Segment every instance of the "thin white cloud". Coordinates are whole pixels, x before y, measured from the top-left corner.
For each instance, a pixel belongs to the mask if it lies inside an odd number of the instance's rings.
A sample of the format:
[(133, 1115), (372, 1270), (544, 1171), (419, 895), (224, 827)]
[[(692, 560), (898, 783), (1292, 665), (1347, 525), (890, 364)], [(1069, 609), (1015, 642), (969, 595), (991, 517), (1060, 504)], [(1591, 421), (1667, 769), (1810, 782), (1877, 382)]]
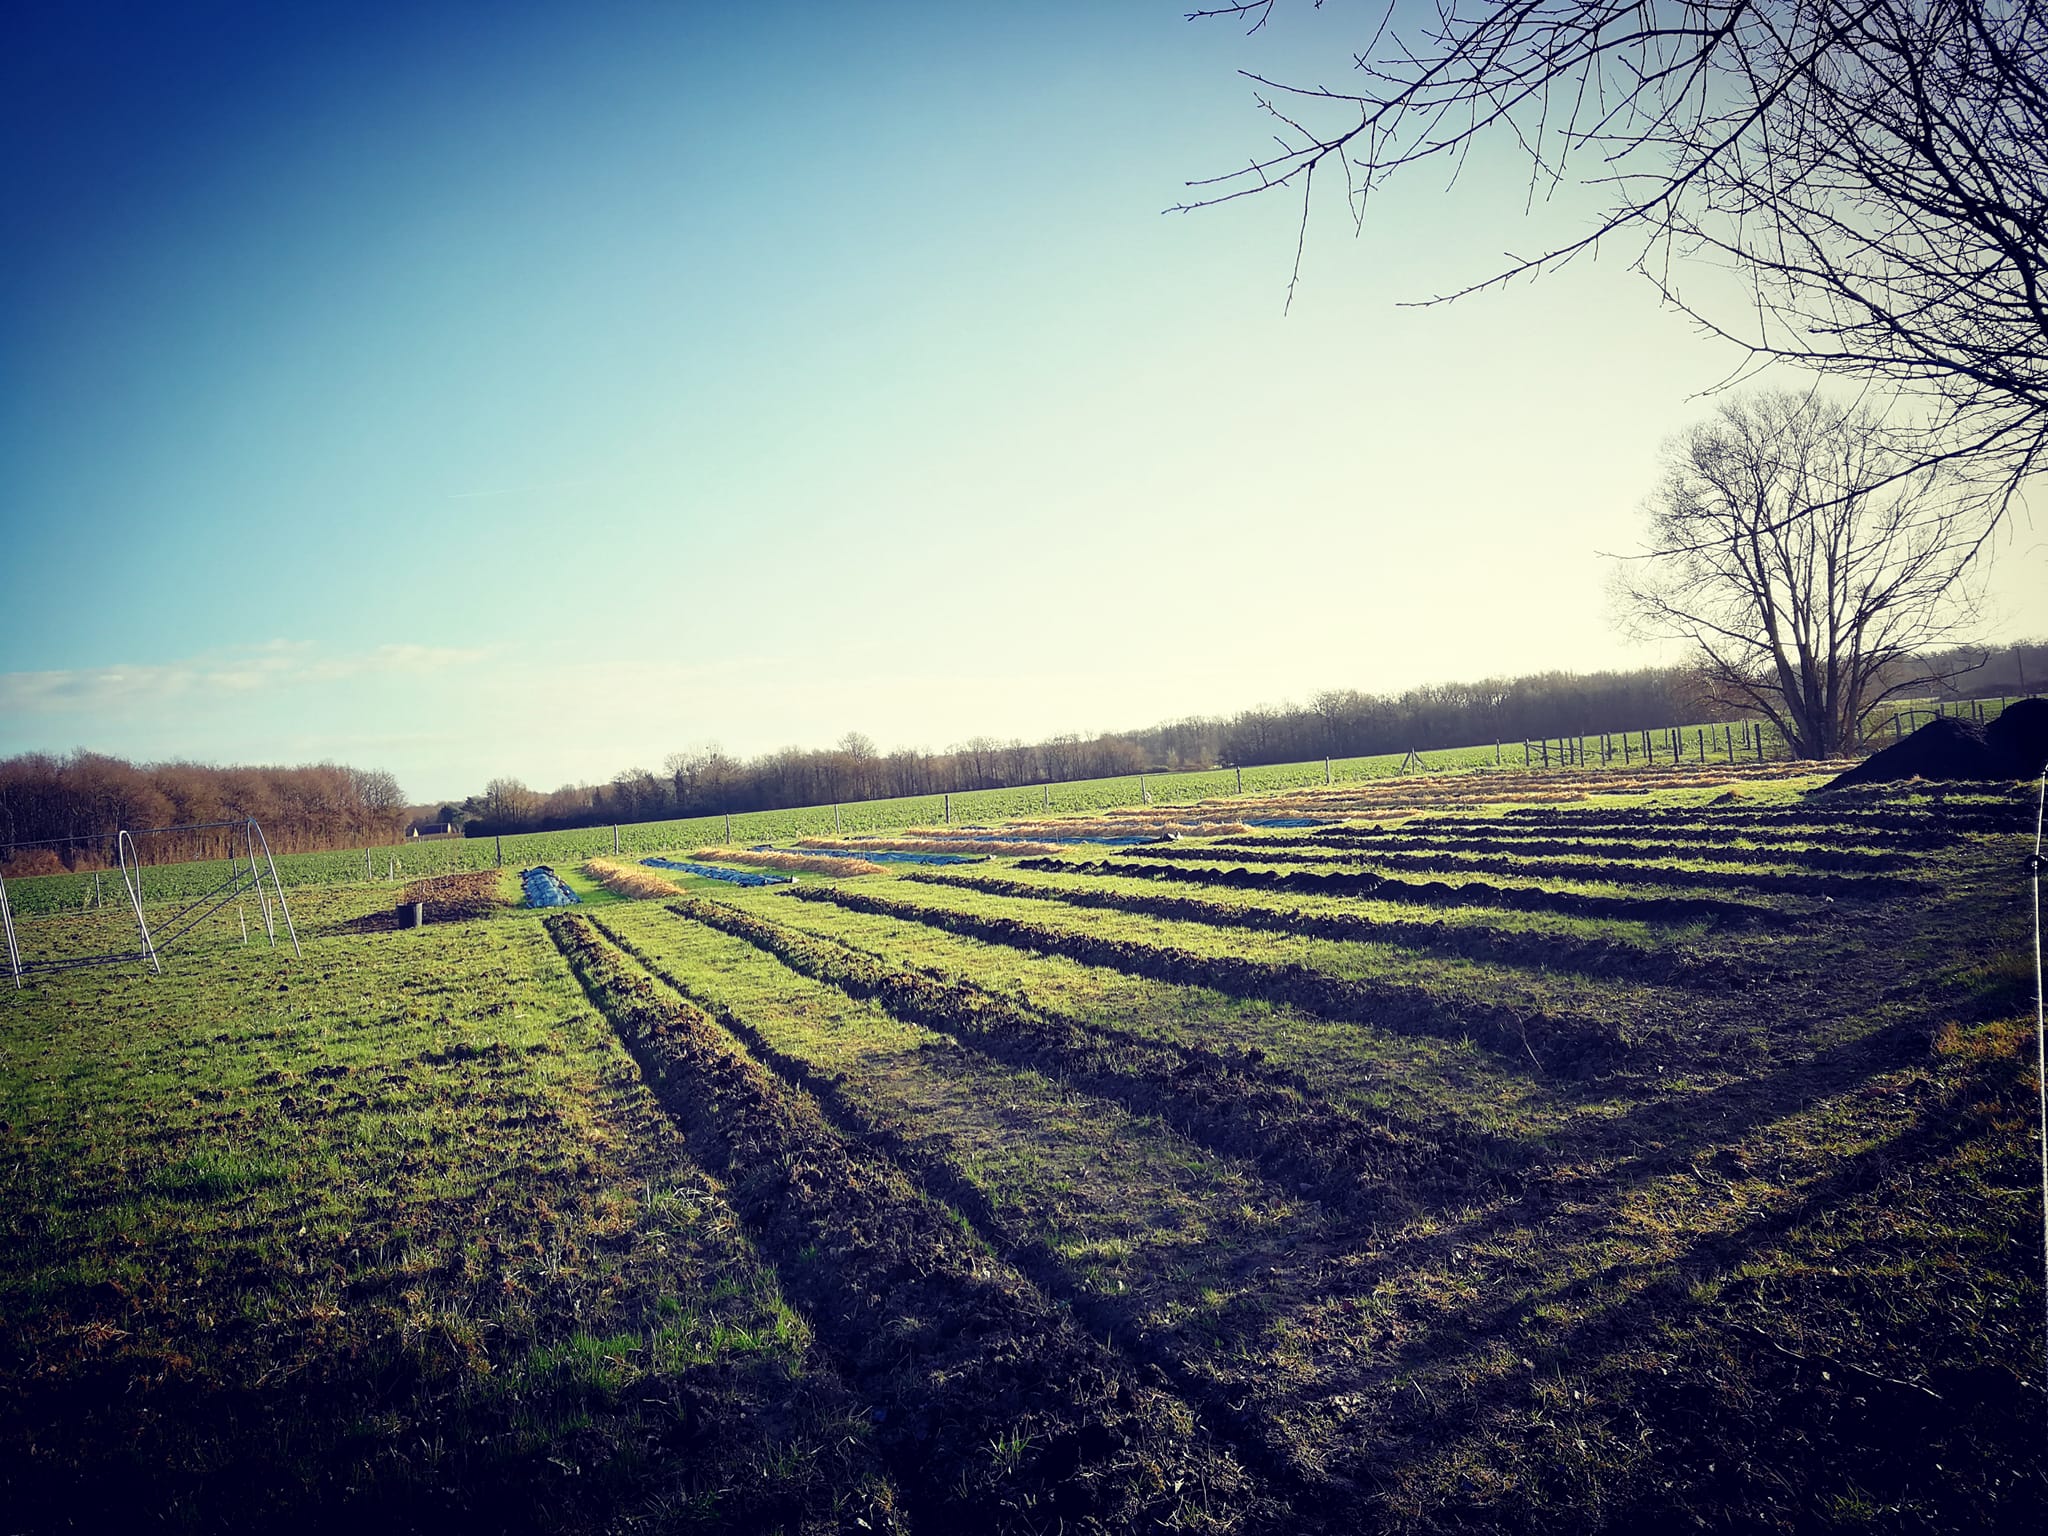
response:
[(261, 645), (156, 664), (123, 664), (97, 668), (0, 673), (0, 711), (22, 716), (82, 713), (144, 699), (169, 699), (248, 694), (282, 686), (326, 682), (367, 675), (423, 676), (478, 661), (487, 654), (484, 649), (399, 643), (349, 655), (323, 656), (311, 643), (275, 640)]

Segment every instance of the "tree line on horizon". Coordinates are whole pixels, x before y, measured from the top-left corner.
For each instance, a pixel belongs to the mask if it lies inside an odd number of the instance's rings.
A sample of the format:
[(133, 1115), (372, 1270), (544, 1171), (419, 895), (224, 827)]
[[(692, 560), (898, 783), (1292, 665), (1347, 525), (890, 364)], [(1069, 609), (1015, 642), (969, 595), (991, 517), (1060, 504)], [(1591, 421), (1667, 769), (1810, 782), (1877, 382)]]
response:
[[(1161, 772), (1258, 765), (1648, 729), (1700, 721), (1713, 706), (1696, 674), (1682, 667), (1579, 674), (1560, 672), (1420, 687), (1389, 695), (1327, 689), (1305, 703), (1253, 707), (1229, 716), (1193, 716), (1127, 732), (1060, 736), (1034, 743), (977, 737), (944, 752), (903, 749), (884, 753), (859, 732), (824, 750), (790, 747), (742, 761), (711, 746), (668, 756), (661, 772), (629, 768), (606, 783), (537, 792), (510, 778), (493, 779), (482, 794), (437, 807), (410, 804), (390, 772), (333, 764), (291, 767), (217, 766), (180, 761), (141, 765), (98, 752), (28, 753), (0, 759), (0, 873), (9, 878), (109, 866), (116, 831), (256, 818), (275, 852), (308, 852), (395, 842), (414, 819), (450, 823), (470, 835), (550, 830)], [(1927, 689), (1953, 697), (2024, 693), (2048, 678), (2048, 643), (2032, 642), (1991, 653), (1956, 651), (1917, 660)], [(226, 839), (143, 839), (145, 862), (226, 855)]]
[[(0, 873), (8, 878), (111, 867), (116, 832), (256, 819), (273, 853), (307, 852), (396, 841), (404, 831), (409, 809), (397, 779), (387, 771), (330, 764), (295, 766), (215, 766), (182, 761), (143, 765), (83, 749), (64, 757), (35, 752), (0, 759)], [(137, 852), (146, 864), (223, 856), (244, 846), (224, 831), (207, 836), (180, 834), (137, 838)]]
[[(474, 835), (508, 834), (1024, 786), (1136, 774), (1261, 765), (1631, 731), (1754, 716), (1754, 710), (1728, 710), (1692, 668), (1670, 667), (1587, 673), (1556, 672), (1423, 686), (1394, 695), (1327, 689), (1303, 704), (1252, 707), (1230, 716), (1193, 716), (1136, 730), (1085, 737), (1068, 734), (1033, 743), (979, 736), (942, 753), (907, 748), (884, 753), (857, 731), (830, 749), (783, 748), (742, 761), (713, 746), (669, 755), (660, 771), (631, 767), (606, 782), (537, 792), (514, 778), (493, 778), (482, 794), (440, 807), (440, 817)], [(2048, 644), (2030, 643), (1991, 652), (1959, 649), (1921, 658), (1913, 664), (1928, 690), (1953, 697), (2021, 693), (2048, 677)]]

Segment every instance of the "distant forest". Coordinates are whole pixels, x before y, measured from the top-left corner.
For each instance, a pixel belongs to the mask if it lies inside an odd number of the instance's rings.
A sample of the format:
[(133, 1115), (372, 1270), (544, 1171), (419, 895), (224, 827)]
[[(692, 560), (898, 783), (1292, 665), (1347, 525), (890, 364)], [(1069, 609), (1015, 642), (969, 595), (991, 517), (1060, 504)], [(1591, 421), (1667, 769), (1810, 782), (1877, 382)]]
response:
[[(408, 817), (403, 791), (391, 773), (329, 764), (298, 767), (218, 767), (182, 762), (141, 765), (83, 750), (64, 758), (35, 753), (0, 759), (0, 870), (8, 879), (72, 869), (105, 869), (113, 860), (111, 840), (119, 829), (139, 830), (256, 817), (273, 852), (301, 852), (393, 842), (402, 834)], [(192, 839), (144, 839), (137, 850), (145, 862), (164, 862), (226, 852), (225, 840), (201, 847)], [(49, 839), (79, 840), (36, 846)]]
[[(712, 748), (670, 755), (660, 771), (631, 768), (607, 783), (539, 792), (505, 777), (457, 805), (408, 806), (398, 782), (387, 772), (331, 764), (297, 767), (217, 767), (181, 762), (140, 765), (93, 752), (0, 758), (0, 869), (7, 877), (105, 866), (115, 831), (255, 816), (277, 853), (392, 843), (413, 819), (453, 824), (470, 835), (554, 829), (1189, 769), (1278, 763), (1641, 729), (1740, 715), (1707, 699), (1686, 669), (1578, 674), (1562, 672), (1415, 688), (1394, 696), (1328, 690), (1304, 704), (1253, 708), (1228, 717), (1192, 717), (1138, 730), (1027, 743), (978, 737), (945, 752), (881, 751), (857, 732), (828, 750), (789, 748), (741, 761)], [(1961, 697), (2022, 693), (2048, 680), (2048, 644), (2028, 643), (1991, 654), (1956, 652), (1926, 659), (1915, 692)], [(162, 843), (141, 851), (151, 861), (197, 855)]]
[[(1282, 763), (1641, 729), (1746, 715), (1709, 697), (1690, 668), (1651, 668), (1586, 674), (1557, 672), (1420, 687), (1391, 696), (1332, 689), (1303, 704), (1256, 707), (1228, 717), (1195, 717), (1086, 738), (1070, 735), (1034, 743), (978, 737), (945, 752), (881, 751), (856, 732), (831, 749), (786, 748), (741, 761), (713, 748), (670, 755), (660, 771), (632, 767), (605, 784), (569, 786), (544, 794), (512, 779), (494, 779), (482, 794), (440, 809), (443, 817), (479, 835), (687, 817), (1190, 769)], [(1973, 698), (2024, 692), (2048, 679), (2048, 643), (2029, 643), (1990, 653), (1977, 649), (1941, 653), (1918, 662), (1911, 692)]]

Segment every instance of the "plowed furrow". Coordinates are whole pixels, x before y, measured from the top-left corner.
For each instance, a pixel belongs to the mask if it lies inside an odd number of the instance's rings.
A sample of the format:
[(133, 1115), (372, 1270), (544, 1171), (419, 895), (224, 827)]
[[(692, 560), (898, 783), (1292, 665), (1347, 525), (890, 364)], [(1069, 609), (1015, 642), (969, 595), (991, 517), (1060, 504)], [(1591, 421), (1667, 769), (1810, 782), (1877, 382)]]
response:
[(1053, 902), (1084, 909), (1109, 910), (1229, 928), (1392, 946), (1506, 966), (1680, 985), (1730, 984), (1741, 979), (1739, 968), (1722, 959), (1700, 956), (1678, 947), (1655, 950), (1615, 940), (1441, 922), (1386, 920), (1350, 914), (1234, 904), (1200, 898), (1106, 889), (1084, 884), (1042, 885), (984, 875), (919, 872), (905, 877), (907, 882), (957, 887), (999, 896)]
[[(1412, 1209), (1412, 1198), (1442, 1187), (1464, 1188), (1488, 1181), (1470, 1149), (1452, 1138), (1369, 1119), (1320, 1098), (1301, 1077), (1263, 1064), (1261, 1057), (1230, 1055), (1106, 1031), (1054, 1013), (1024, 1007), (970, 985), (898, 967), (849, 946), (777, 924), (721, 903), (685, 898), (670, 910), (754, 945), (800, 974), (874, 1001), (899, 1018), (953, 1035), (1006, 1064), (1042, 1071), (1140, 1114), (1154, 1114), (1201, 1146), (1251, 1162), (1261, 1173), (1361, 1219), (1383, 1219)], [(837, 901), (851, 910), (867, 910), (854, 901)]]
[[(1112, 861), (1020, 860), (1017, 868), (1036, 871), (1179, 881), (1190, 884), (1335, 897), (1358, 897), (1380, 902), (1441, 908), (1472, 907), (1646, 923), (1683, 924), (1712, 921), (1782, 928), (1800, 926), (1807, 918), (1762, 904), (1715, 897), (1622, 897), (1535, 887), (1502, 887), (1479, 879), (1457, 883), (1411, 881), (1363, 872), (1200, 867), (1195, 860), (1223, 863), (1228, 859), (1192, 849), (1166, 864), (1135, 858)], [(1148, 848), (1147, 855), (1165, 856), (1171, 851)]]
[(1651, 1038), (1649, 1027), (1594, 1019), (1561, 1019), (1537, 1009), (1520, 1010), (1476, 1001), (1447, 1002), (1418, 988), (1336, 978), (1303, 965), (1254, 961), (1227, 955), (1202, 955), (1180, 948), (1063, 931), (1010, 918), (928, 907), (845, 888), (798, 887), (787, 894), (795, 899), (827, 902), (856, 911), (901, 918), (1011, 948), (1048, 953), (1150, 979), (1197, 986), (1295, 1008), (1324, 1017), (1399, 1033), (1474, 1040), (1511, 1060), (1524, 1057), (1544, 1069), (1587, 1073), (1613, 1066)]
[(661, 992), (584, 918), (569, 915), (548, 919), (551, 933), (591, 998), (611, 1020), (663, 1106), (685, 1130), (693, 1155), (727, 1181), (729, 1197), (851, 1384), (873, 1406), (871, 1434), (918, 1520), (927, 1529), (1043, 1530), (1065, 1522), (1162, 1529), (1178, 1525), (1183, 1513), (1176, 1489), (1195, 1481), (1241, 1490), (1243, 1476), (1188, 1426), (1187, 1408), (1133, 1380), (1125, 1367), (913, 1187), (895, 1164), (838, 1133), (809, 1096), (791, 1089), (752, 1059), (700, 1008)]

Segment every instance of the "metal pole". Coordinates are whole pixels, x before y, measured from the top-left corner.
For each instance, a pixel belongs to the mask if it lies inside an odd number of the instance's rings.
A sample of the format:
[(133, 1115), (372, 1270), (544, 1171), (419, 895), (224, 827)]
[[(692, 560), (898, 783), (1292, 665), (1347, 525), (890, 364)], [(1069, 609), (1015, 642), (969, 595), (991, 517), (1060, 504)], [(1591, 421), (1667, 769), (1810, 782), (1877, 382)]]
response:
[(244, 832), (250, 867), (251, 886), (259, 898), (259, 908), (262, 913), (267, 937), (271, 945), (275, 948), (274, 915), (271, 909), (269, 893), (264, 889), (260, 868), (256, 861), (256, 840), (259, 830), (254, 819), (250, 817), (245, 825)]
[(2044, 1233), (2044, 1284), (2048, 1284), (2048, 1004), (2044, 1004), (2040, 887), (2044, 810), (2048, 808), (2048, 772), (2044, 772), (2037, 795), (2037, 823), (2035, 848), (2030, 864), (2034, 922), (2037, 1004), (2037, 1083), (2040, 1095), (2040, 1127), (2042, 1154)]
[(6, 893), (4, 877), (0, 877), (0, 919), (4, 919), (5, 933), (11, 974), (16, 991), (22, 990), (21, 969), (17, 941), (9, 903)]
[[(140, 858), (128, 831), (122, 828), (117, 834), (117, 852), (125, 885), (129, 894), (143, 945), (143, 952), (156, 974), (162, 974), (162, 967), (149, 934), (144, 914), (140, 883)], [(134, 867), (131, 874), (129, 859), (130, 853), (134, 853)]]
[[(265, 861), (268, 867), (271, 883), (275, 891), (278, 907), (284, 918), (296, 958), (303, 959), (302, 953), (291, 916), (267, 841), (260, 827), (252, 818), (250, 824), (256, 838), (262, 842)], [(258, 891), (262, 890), (260, 874), (257, 881)], [(252, 849), (251, 862), (253, 867), (254, 861)]]

